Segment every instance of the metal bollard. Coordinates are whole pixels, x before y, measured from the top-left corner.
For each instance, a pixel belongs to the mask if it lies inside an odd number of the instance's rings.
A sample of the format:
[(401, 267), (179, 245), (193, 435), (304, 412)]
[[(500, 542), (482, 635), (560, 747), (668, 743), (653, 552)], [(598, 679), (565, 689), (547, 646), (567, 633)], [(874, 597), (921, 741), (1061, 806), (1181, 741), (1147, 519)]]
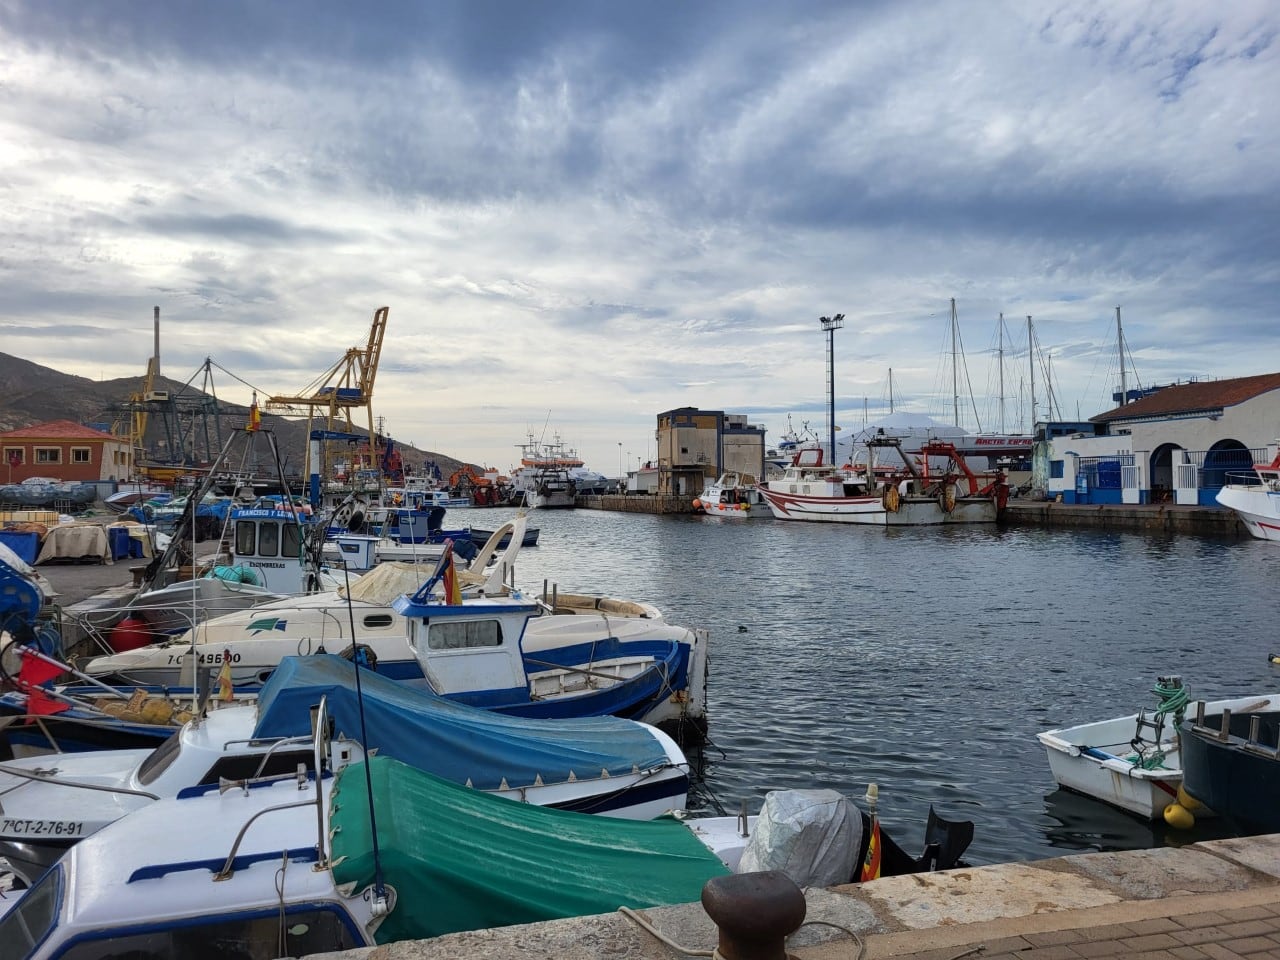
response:
[(779, 871), (765, 871), (712, 878), (703, 887), (701, 901), (705, 911), (716, 924), (719, 932), (718, 956), (726, 960), (786, 960), (785, 939), (803, 924), (806, 913), (806, 903), (802, 891), (786, 874)]

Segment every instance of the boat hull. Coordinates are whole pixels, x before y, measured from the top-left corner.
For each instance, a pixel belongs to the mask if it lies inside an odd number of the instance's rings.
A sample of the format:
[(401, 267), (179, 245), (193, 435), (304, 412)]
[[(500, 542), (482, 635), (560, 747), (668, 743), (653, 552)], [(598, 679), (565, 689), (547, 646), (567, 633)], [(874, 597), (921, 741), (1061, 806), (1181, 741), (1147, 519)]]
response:
[(1216, 496), (1218, 503), (1234, 511), (1250, 534), (1257, 539), (1280, 542), (1280, 490), (1274, 490), (1266, 485), (1246, 485), (1232, 484), (1223, 487)]
[(885, 526), (887, 514), (879, 497), (867, 496), (844, 497), (824, 496), (786, 492), (761, 486), (759, 490), (775, 518), (786, 520), (800, 520), (817, 522), (862, 524)]
[[(1220, 723), (1221, 712), (1217, 717), (1206, 715), (1204, 726), (1186, 720), (1181, 728), (1184, 757), (1184, 786), (1188, 794), (1215, 810), (1235, 831), (1244, 834), (1268, 834), (1280, 832), (1280, 751), (1277, 747), (1277, 735), (1280, 730), (1280, 711), (1272, 710), (1232, 715), (1225, 736)], [(1256, 739), (1250, 735), (1250, 724), (1256, 719), (1259, 725)]]

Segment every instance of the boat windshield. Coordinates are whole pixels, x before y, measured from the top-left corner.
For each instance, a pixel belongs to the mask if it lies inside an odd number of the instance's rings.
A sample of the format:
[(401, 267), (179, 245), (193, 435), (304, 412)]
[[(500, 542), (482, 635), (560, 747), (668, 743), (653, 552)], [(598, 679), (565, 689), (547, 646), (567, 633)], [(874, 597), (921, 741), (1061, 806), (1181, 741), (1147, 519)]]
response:
[(0, 960), (10, 960), (28, 956), (45, 938), (53, 927), (57, 911), (61, 887), (62, 867), (55, 866), (36, 882), (0, 920)]
[(151, 754), (144, 759), (138, 771), (138, 779), (140, 784), (146, 785), (152, 783), (173, 761), (179, 753), (181, 744), (180, 735), (182, 731), (178, 731), (153, 750)]

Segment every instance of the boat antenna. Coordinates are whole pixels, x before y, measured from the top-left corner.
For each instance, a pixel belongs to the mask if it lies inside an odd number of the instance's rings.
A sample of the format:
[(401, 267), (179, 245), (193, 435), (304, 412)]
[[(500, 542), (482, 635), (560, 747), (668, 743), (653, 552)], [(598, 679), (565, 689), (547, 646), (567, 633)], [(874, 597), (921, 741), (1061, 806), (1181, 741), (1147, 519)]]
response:
[(344, 559), (343, 565), (346, 600), (352, 639), (352, 662), (355, 669), (355, 681), (361, 741), (365, 754), (364, 765), (374, 867), (374, 916), (384, 915), (388, 910), (386, 888), (381, 863), (370, 767), (370, 757), (361, 682), (362, 657), (354, 622), (354, 613), (350, 590), (349, 569)]

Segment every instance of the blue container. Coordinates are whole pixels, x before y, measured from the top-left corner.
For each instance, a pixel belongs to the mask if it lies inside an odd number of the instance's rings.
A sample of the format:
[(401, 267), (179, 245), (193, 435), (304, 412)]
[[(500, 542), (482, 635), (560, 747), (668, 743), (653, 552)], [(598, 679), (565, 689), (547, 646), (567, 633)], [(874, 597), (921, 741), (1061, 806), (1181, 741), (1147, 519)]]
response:
[(112, 560), (128, 559), (130, 552), (129, 543), (130, 539), (129, 532), (125, 527), (108, 527), (107, 531)]
[(35, 532), (28, 532), (0, 530), (0, 542), (15, 552), (19, 558), (30, 565), (34, 565), (39, 549), (39, 535)]

